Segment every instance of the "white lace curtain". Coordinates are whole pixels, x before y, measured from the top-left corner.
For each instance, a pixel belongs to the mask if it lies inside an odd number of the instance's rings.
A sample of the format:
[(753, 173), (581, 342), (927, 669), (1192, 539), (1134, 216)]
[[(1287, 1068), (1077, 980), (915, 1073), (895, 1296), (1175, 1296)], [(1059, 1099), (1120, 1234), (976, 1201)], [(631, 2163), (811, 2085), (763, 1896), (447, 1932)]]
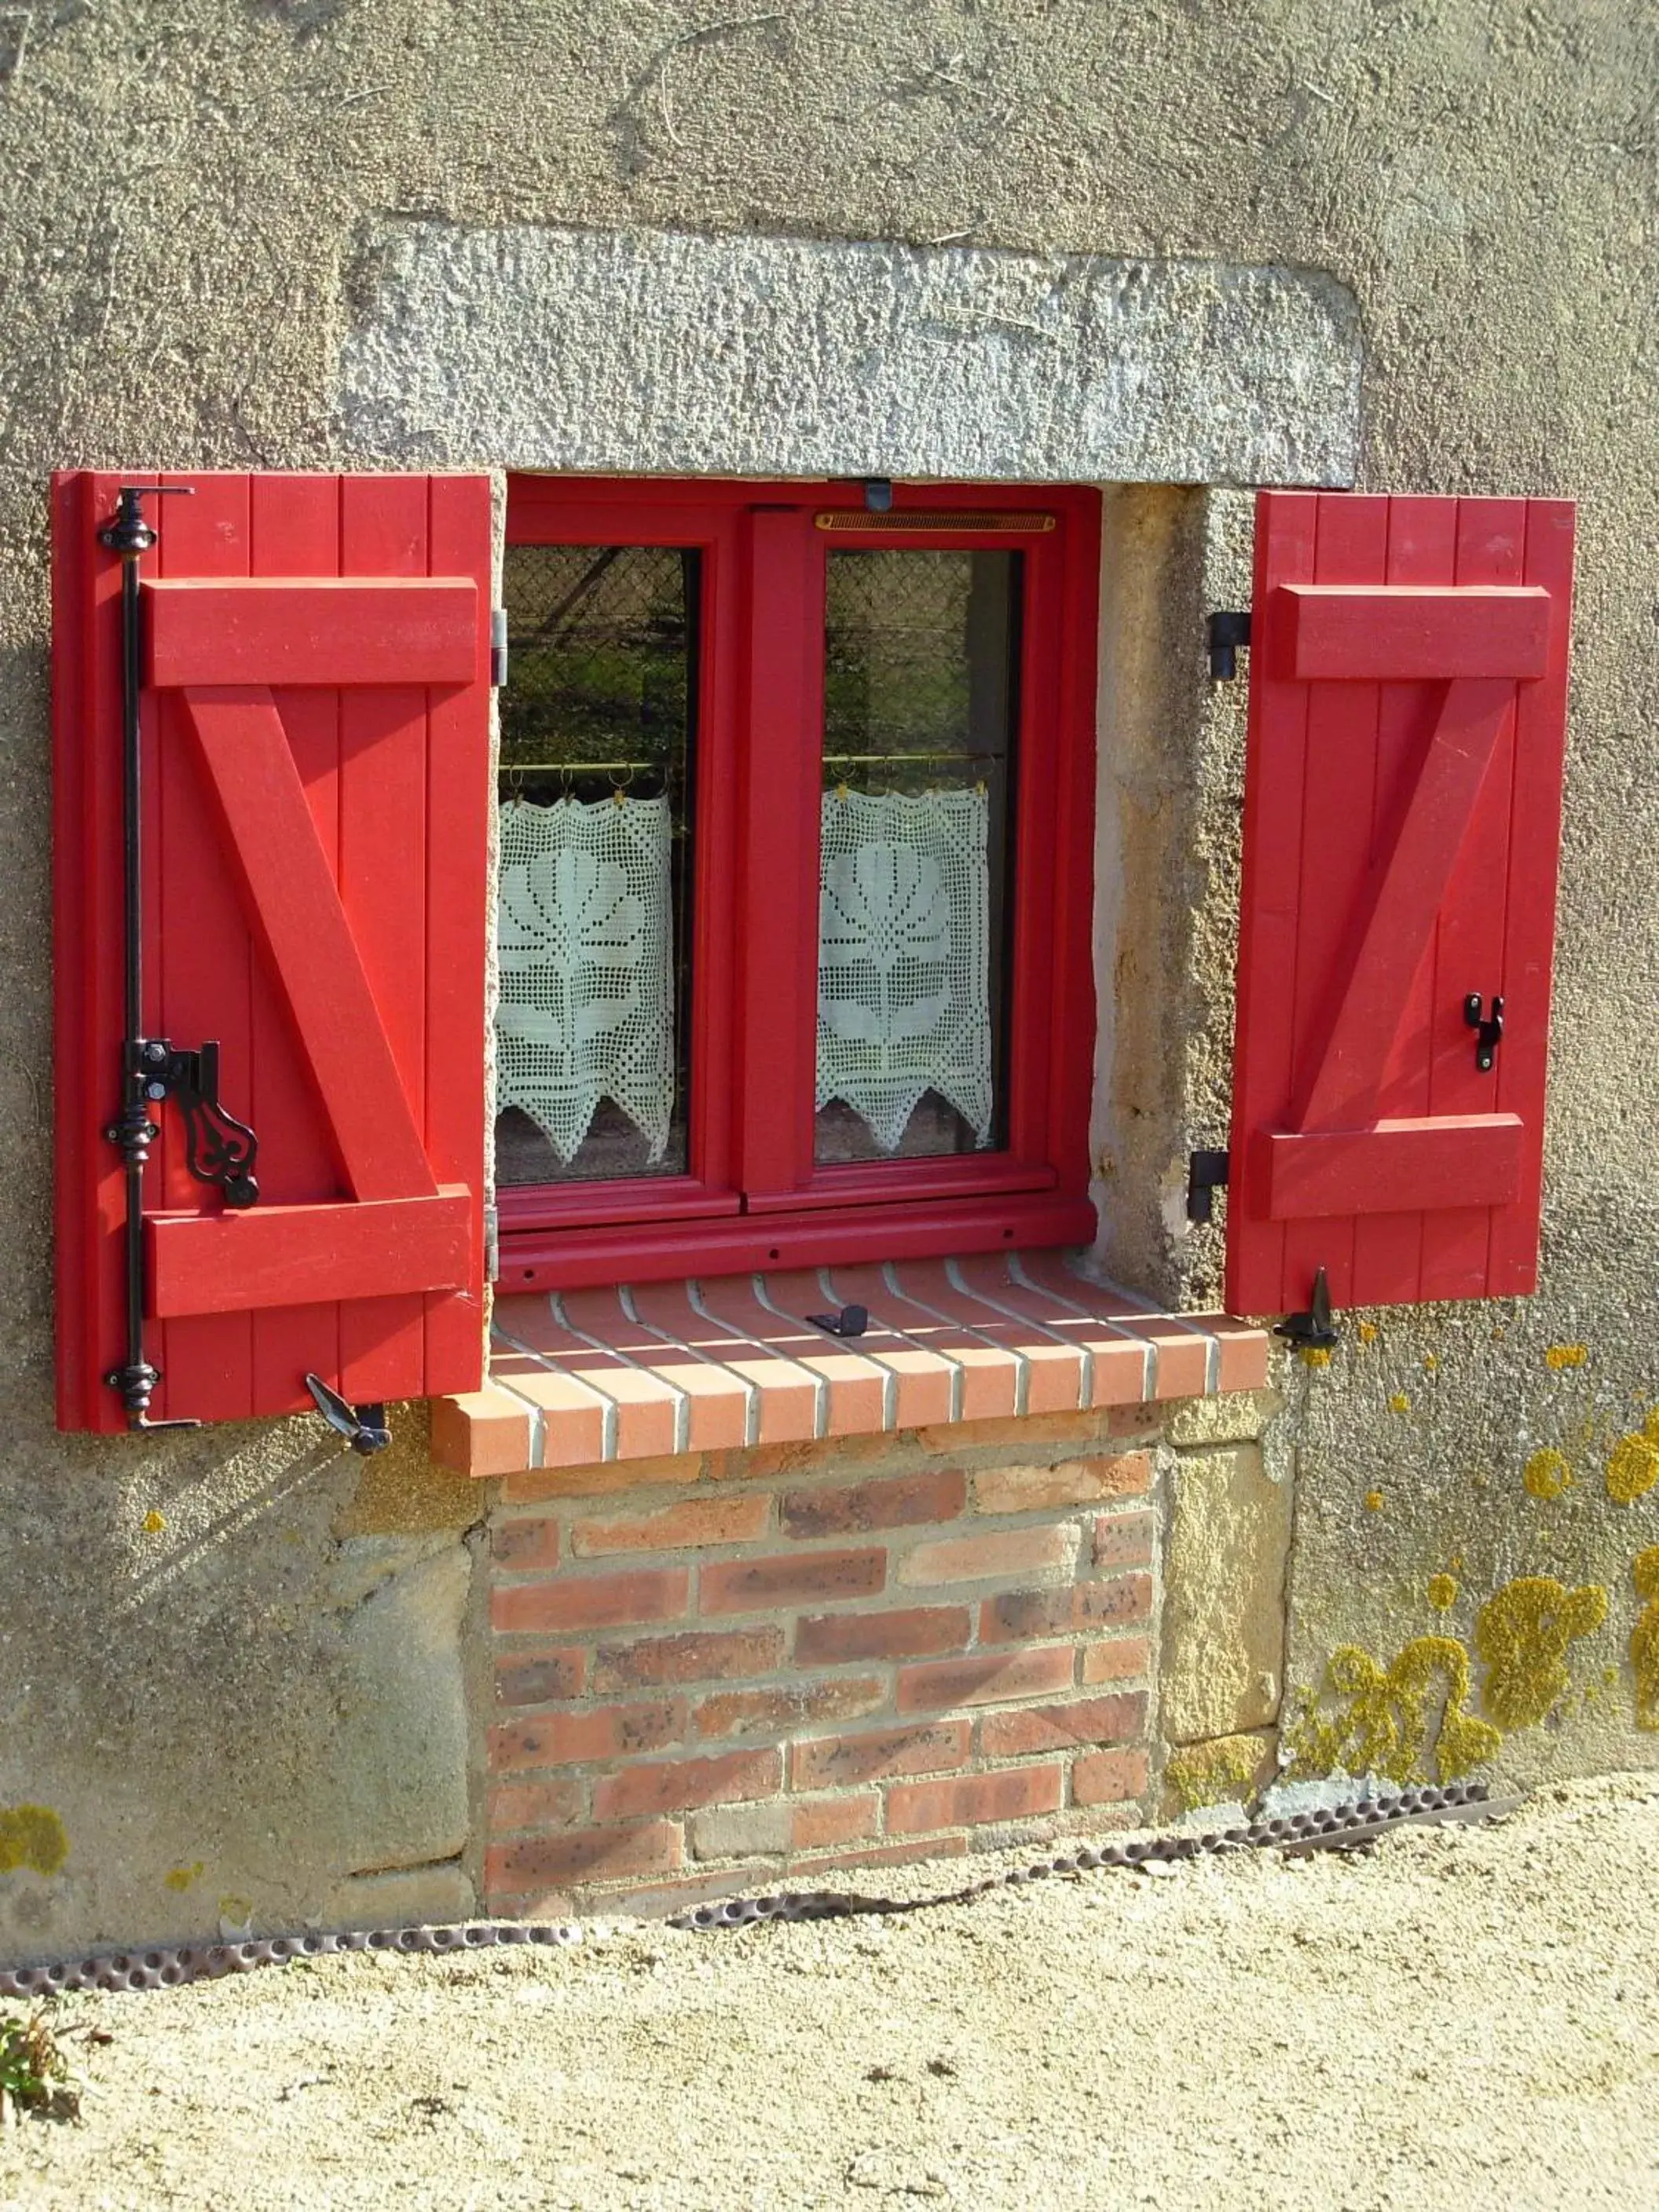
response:
[(860, 1114), (884, 1152), (896, 1152), (918, 1102), (930, 1089), (947, 1099), (969, 1125), (980, 1146), (990, 1141), (993, 1116), (993, 1045), (988, 986), (988, 802), (983, 790), (943, 789), (916, 795), (826, 792), (823, 799), (817, 1105), (840, 1099)]
[(670, 801), (665, 797), (587, 803), (563, 797), (550, 806), (514, 802), (501, 807), (499, 918), (500, 996), (496, 1017), (498, 1107), (518, 1106), (538, 1124), (564, 1165), (575, 1158), (602, 1097), (611, 1097), (647, 1139), (651, 1161), (660, 1158), (669, 1134), (675, 1089)]

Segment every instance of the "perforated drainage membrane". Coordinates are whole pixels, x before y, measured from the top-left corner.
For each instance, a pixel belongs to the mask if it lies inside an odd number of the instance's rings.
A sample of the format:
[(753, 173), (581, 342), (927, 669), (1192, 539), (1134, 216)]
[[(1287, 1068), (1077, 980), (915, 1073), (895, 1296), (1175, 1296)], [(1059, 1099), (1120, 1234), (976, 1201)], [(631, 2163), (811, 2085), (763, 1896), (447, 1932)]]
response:
[[(953, 1890), (905, 1899), (822, 1890), (723, 1899), (674, 1914), (665, 1924), (684, 1930), (714, 1932), (770, 1921), (792, 1922), (902, 1914), (939, 1905), (967, 1903), (999, 1889), (1103, 1868), (1136, 1868), (1249, 1849), (1275, 1848), (1296, 1856), (1316, 1850), (1360, 1848), (1401, 1826), (1485, 1818), (1510, 1807), (1517, 1800), (1492, 1801), (1484, 1784), (1467, 1784), (1375, 1796), (1214, 1832), (1083, 1845)], [(572, 1946), (602, 1939), (620, 1923), (599, 1922), (546, 1923), (511, 1922), (436, 1925), (147, 1948), (49, 1964), (0, 1969), (0, 1996), (38, 1998), (67, 1992), (168, 1989), (306, 1959), (355, 1952), (457, 1953), (514, 1945)], [(663, 1923), (635, 1920), (641, 1928)]]

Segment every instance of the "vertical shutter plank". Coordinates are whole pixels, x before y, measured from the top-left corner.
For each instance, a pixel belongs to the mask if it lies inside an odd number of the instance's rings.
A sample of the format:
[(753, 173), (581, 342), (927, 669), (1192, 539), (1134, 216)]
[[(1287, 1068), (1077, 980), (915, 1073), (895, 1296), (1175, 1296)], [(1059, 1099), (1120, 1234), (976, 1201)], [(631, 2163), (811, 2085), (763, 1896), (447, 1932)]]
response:
[[(209, 1038), (221, 1043), (221, 1093), (230, 1111), (246, 1121), (251, 1091), (254, 951), (178, 694), (162, 692), (150, 697), (160, 760), (146, 781), (157, 802), (146, 852), (147, 936), (155, 951), (147, 963), (147, 984), (154, 994), (147, 1018), (178, 1046), (192, 1049)], [(209, 1419), (245, 1419), (253, 1412), (252, 1321), (245, 1313), (174, 1318), (154, 1326), (158, 1342), (150, 1355), (163, 1374), (154, 1411)], [(245, 576), (249, 568), (250, 483), (244, 474), (162, 477), (161, 482), (190, 484), (191, 493), (151, 501), (159, 537), (155, 551), (158, 574)], [(193, 1210), (202, 1204), (204, 1188), (189, 1175), (179, 1114), (170, 1108), (161, 1113), (160, 1188), (151, 1204)]]
[[(386, 866), (386, 854), (423, 855), (427, 847), (427, 695), (424, 688), (378, 686), (341, 695), (340, 833), (339, 882), (343, 902), (392, 1046), (416, 1127), (425, 1122), (426, 917), (424, 866)], [(428, 573), (428, 479), (423, 477), (347, 477), (342, 486), (341, 574), (347, 575), (418, 575)], [(350, 1400), (370, 1402), (398, 1392), (425, 1360), (425, 1299), (416, 1293), (351, 1303), (342, 1313), (342, 1389)]]
[[(1391, 500), (1385, 579), (1389, 584), (1443, 586), (1455, 582), (1455, 503), (1441, 498)], [(1417, 1212), (1361, 1215), (1355, 1223), (1355, 1272), (1359, 1297), (1376, 1303), (1416, 1300), (1420, 1295), (1423, 1214)], [(1424, 748), (1425, 727), (1438, 702), (1419, 683), (1383, 683), (1379, 706), (1377, 786), (1372, 818), (1372, 859), (1378, 855), (1389, 816)], [(1412, 978), (1399, 1030), (1383, 1070), (1376, 1108), (1379, 1119), (1419, 1117), (1429, 1113), (1427, 1046), (1432, 1018), (1433, 959), (1431, 945)]]
[(1565, 720), (1575, 514), (1570, 501), (1528, 501), (1522, 580), (1546, 587), (1552, 596), (1547, 672), (1540, 681), (1521, 688), (1517, 701), (1510, 845), (1512, 892), (1506, 909), (1503, 969), (1511, 1013), (1510, 1030), (1497, 1056), (1498, 1105), (1521, 1113), (1525, 1125), (1522, 1201), (1494, 1217), (1490, 1237), (1488, 1293), (1498, 1297), (1526, 1294), (1536, 1288), (1543, 1162), (1543, 1121), (1564, 767), (1562, 733)]
[[(1504, 930), (1509, 886), (1515, 686), (1457, 863), (1455, 881), (1442, 904), (1437, 935), (1433, 1024), (1430, 1042), (1430, 1114), (1436, 1115), (1492, 1113), (1497, 1109), (1498, 1074), (1476, 1069), (1474, 1037), (1462, 1013), (1465, 994), (1478, 989), (1485, 1000), (1502, 989)], [(1491, 1208), (1464, 1206), (1425, 1216), (1420, 1293), (1425, 1299), (1480, 1296), (1486, 1284)], [(1522, 581), (1526, 509), (1520, 500), (1462, 499), (1457, 503), (1456, 585), (1517, 584)]]
[[(1297, 925), (1297, 890), (1301, 878), (1303, 810), (1309, 705), (1309, 687), (1270, 680), (1261, 672), (1272, 664), (1261, 637), (1252, 652), (1249, 754), (1244, 803), (1243, 848), (1256, 863), (1253, 890), (1241, 910), (1237, 994), (1235, 1117), (1240, 1129), (1284, 1122), (1290, 1111)], [(1257, 525), (1252, 599), (1265, 629), (1271, 620), (1279, 585), (1315, 580), (1318, 495), (1281, 494), (1273, 505), (1273, 528)], [(1242, 1312), (1276, 1311), (1283, 1272), (1284, 1224), (1265, 1221), (1229, 1243), (1230, 1300)]]
[[(465, 1179), (483, 1154), (487, 902), (486, 861), (493, 796), (486, 763), (465, 739), (477, 706), (465, 692), (438, 689), (430, 693), (427, 868), (426, 1139), (428, 1158), (440, 1182)], [(428, 1294), (425, 1317), (427, 1387), (429, 1395), (474, 1389), (483, 1378), (483, 1297), (476, 1290)], [(431, 480), (429, 562), (434, 573), (489, 577), (491, 572), (490, 512), (474, 480), (436, 476)], [(487, 658), (491, 592), (477, 595), (481, 659)], [(482, 1208), (474, 1209), (475, 1281), (482, 1279)], [(456, 1065), (477, 1067), (477, 1081), (455, 1082)]]
[[(1364, 882), (1376, 780), (1379, 685), (1345, 684), (1310, 685), (1296, 966), (1293, 1062), (1299, 1071), (1310, 1063), (1312, 1040), (1332, 1019), (1332, 1001), (1357, 925), (1355, 885)], [(1320, 498), (1315, 582), (1338, 585), (1370, 581), (1382, 570), (1387, 543), (1387, 501), (1370, 497), (1323, 494)], [(1326, 1269), (1332, 1299), (1340, 1304), (1352, 1302), (1354, 1236), (1352, 1222), (1291, 1221), (1285, 1227), (1285, 1267), (1287, 1281), (1311, 1284), (1319, 1267)]]
[[(319, 1099), (280, 988), (268, 972), (260, 977), (253, 1009), (254, 1058), (251, 1121), (261, 1139), (259, 1176), (263, 1203), (287, 1204), (345, 1196)], [(258, 577), (333, 576), (338, 574), (340, 487), (337, 476), (255, 476), (251, 492), (252, 573)], [(301, 1378), (311, 1371), (337, 1385), (340, 1361), (338, 1304), (331, 1303), (256, 1310), (252, 1316), (255, 1400), (261, 1409), (304, 1410), (311, 1403)], [(338, 831), (339, 693), (327, 686), (295, 686), (272, 694), (331, 877), (337, 874)]]

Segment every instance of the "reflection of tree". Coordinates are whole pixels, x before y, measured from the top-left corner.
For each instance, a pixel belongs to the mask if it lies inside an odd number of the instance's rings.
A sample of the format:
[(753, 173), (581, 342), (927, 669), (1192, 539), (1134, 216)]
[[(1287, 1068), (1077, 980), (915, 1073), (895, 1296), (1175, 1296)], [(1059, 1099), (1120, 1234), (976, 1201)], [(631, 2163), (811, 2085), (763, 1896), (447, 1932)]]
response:
[(692, 587), (679, 549), (522, 547), (509, 549), (507, 593), (511, 637), (510, 680), (502, 701), (502, 762), (508, 769), (516, 762), (659, 757), (667, 774), (687, 730)]

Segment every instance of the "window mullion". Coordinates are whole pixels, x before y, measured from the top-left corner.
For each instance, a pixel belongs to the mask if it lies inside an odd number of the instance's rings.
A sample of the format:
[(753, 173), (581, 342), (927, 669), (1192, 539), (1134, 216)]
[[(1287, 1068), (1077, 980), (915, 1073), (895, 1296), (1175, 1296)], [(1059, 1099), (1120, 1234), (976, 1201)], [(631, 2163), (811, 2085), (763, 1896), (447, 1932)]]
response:
[(741, 1027), (737, 1093), (737, 1182), (755, 1196), (801, 1189), (811, 1177), (817, 958), (819, 767), (822, 704), (823, 560), (807, 509), (759, 507), (749, 512), (749, 639), (740, 722), (744, 754), (738, 969)]

